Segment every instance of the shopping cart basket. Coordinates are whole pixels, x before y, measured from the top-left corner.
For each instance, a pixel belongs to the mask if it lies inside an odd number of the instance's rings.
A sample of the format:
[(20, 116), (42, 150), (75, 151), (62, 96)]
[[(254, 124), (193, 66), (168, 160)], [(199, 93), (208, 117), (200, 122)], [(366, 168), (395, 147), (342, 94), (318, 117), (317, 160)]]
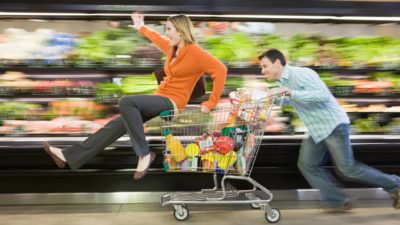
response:
[[(250, 177), (263, 136), (266, 125), (274, 106), (275, 98), (284, 97), (284, 93), (277, 93), (255, 102), (236, 103), (226, 107), (220, 107), (208, 113), (203, 113), (198, 110), (186, 110), (178, 114), (171, 111), (164, 111), (161, 115), (163, 121), (162, 128), (163, 140), (166, 147), (164, 151), (164, 170), (170, 172), (178, 172), (209, 173), (213, 174), (214, 188), (210, 189), (204, 189), (198, 192), (175, 192), (164, 195), (161, 199), (162, 206), (173, 205), (174, 215), (177, 220), (182, 221), (187, 219), (189, 215), (187, 204), (249, 204), (254, 208), (259, 208), (264, 210), (266, 221), (273, 223), (279, 221), (281, 215), (279, 209), (270, 207), (269, 203), (274, 195), (267, 189)], [(227, 180), (245, 180), (254, 187), (248, 190), (239, 190), (233, 187)], [(223, 174), (219, 188), (217, 174)]]

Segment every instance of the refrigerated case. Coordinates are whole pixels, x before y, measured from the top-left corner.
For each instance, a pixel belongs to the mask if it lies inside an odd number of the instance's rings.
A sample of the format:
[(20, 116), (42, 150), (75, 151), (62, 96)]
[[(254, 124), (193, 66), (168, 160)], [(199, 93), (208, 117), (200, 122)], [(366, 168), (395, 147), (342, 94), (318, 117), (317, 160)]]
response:
[[(126, 5), (112, 8), (101, 5), (71, 4), (66, 5), (56, 4), (42, 4), (43, 9), (57, 11), (48, 14), (4, 13), (0, 21), (3, 32), (1, 37), (0, 88), (1, 119), (0, 156), (1, 175), (4, 185), (1, 189), (2, 193), (28, 192), (139, 191), (195, 190), (212, 185), (208, 175), (172, 173), (165, 173), (162, 169), (162, 144), (157, 119), (146, 125), (150, 147), (159, 154), (153, 169), (143, 183), (135, 183), (130, 179), (137, 162), (130, 145), (128, 136), (124, 136), (78, 171), (58, 170), (41, 149), (41, 142), (47, 140), (58, 147), (66, 147), (84, 139), (118, 114), (117, 102), (122, 95), (129, 94), (151, 93), (156, 86), (154, 71), (162, 68), (162, 55), (145, 40), (126, 27), (129, 22), (129, 10), (142, 7)], [(269, 47), (278, 47), (288, 55), (291, 64), (311, 67), (317, 71), (349, 114), (352, 121), (352, 140), (356, 158), (386, 172), (400, 174), (399, 159), (399, 96), (400, 34), (396, 33), (399, 27), (389, 18), (382, 20), (344, 20), (340, 17), (271, 17), (264, 15), (257, 17), (248, 12), (238, 17), (233, 15), (218, 16), (223, 13), (240, 11), (238, 5), (223, 7), (217, 4), (209, 9), (208, 15), (195, 15), (208, 9), (196, 7), (189, 2), (193, 7), (183, 11), (176, 5), (161, 9), (154, 4), (152, 9), (146, 20), (154, 28), (163, 31), (163, 23), (168, 13), (179, 11), (191, 14), (202, 46), (229, 66), (227, 84), (221, 102), (225, 102), (230, 91), (245, 87), (266, 89), (275, 85), (267, 82), (260, 74), (256, 58), (258, 52)], [(270, 188), (279, 189), (302, 188), (308, 187), (296, 168), (296, 161), (301, 140), (304, 136), (304, 129), (291, 108), (286, 108), (281, 112), (277, 112), (266, 132), (254, 170), (254, 178)], [(190, 101), (190, 107), (203, 101), (206, 97)], [(7, 5), (11, 9), (21, 9), (21, 5)], [(35, 6), (30, 9), (37, 12), (41, 6)], [(58, 14), (64, 7), (68, 13)], [(212, 82), (208, 79), (208, 92)], [(302, 13), (310, 12), (311, 6)], [(352, 187), (361, 185), (351, 182)]]

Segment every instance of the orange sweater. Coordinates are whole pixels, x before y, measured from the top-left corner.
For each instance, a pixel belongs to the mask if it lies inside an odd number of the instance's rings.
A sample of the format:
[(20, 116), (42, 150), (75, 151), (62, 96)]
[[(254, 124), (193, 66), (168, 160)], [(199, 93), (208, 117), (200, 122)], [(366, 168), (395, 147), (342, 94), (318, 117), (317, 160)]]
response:
[(213, 87), (212, 92), (208, 100), (202, 103), (210, 109), (212, 109), (217, 105), (223, 90), (227, 73), (227, 69), (219, 60), (212, 56), (196, 44), (189, 44), (180, 49), (174, 61), (171, 63), (173, 55), (173, 49), (169, 44), (169, 40), (147, 26), (142, 26), (139, 32), (145, 36), (161, 50), (167, 57), (164, 69), (166, 76), (154, 94), (156, 95), (168, 97), (176, 103), (178, 109), (184, 109), (188, 102), (192, 92), (199, 78), (205, 73), (209, 74), (213, 81)]

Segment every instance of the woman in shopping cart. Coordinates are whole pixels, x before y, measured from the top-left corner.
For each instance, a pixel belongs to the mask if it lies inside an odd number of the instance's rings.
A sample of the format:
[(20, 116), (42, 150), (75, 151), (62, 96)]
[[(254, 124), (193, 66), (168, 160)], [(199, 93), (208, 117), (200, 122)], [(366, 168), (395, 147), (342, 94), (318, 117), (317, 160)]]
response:
[(201, 76), (205, 73), (211, 76), (213, 83), (213, 88), (208, 100), (201, 104), (201, 112), (208, 112), (216, 106), (222, 93), (227, 73), (226, 67), (218, 60), (205, 51), (197, 44), (192, 23), (188, 16), (182, 15), (174, 15), (167, 18), (165, 37), (144, 24), (144, 14), (134, 12), (131, 16), (133, 23), (131, 27), (146, 37), (160, 49), (166, 56), (166, 62), (164, 67), (165, 77), (153, 95), (132, 95), (122, 97), (119, 101), (120, 116), (111, 121), (84, 141), (64, 150), (50, 145), (44, 141), (44, 149), (52, 158), (59, 168), (64, 168), (68, 165), (72, 170), (78, 169), (89, 160), (123, 135), (128, 133), (134, 150), (139, 159), (137, 167), (133, 177), (137, 180), (144, 177), (156, 156), (149, 148), (144, 131), (143, 123), (159, 115), (164, 110), (180, 110), (186, 107), (194, 87)]
[(349, 119), (346, 113), (340, 106), (316, 72), (308, 68), (295, 67), (287, 64), (284, 55), (278, 49), (271, 49), (260, 54), (259, 57), (262, 74), (266, 76), (268, 80), (273, 80), (278, 81), (282, 91), (286, 91), (299, 116), (309, 131), (309, 136), (302, 141), (298, 162), (298, 166), (301, 172), (312, 187), (320, 190), (320, 196), (327, 208), (327, 211), (336, 212), (345, 211), (351, 209), (351, 205), (345, 194), (337, 187), (336, 182), (330, 174), (320, 166), (325, 155), (328, 151), (338, 171), (346, 178), (371, 184), (381, 187), (386, 191), (392, 195), (394, 200), (393, 205), (396, 209), (400, 209), (400, 178), (395, 175), (389, 175), (356, 161), (354, 158), (349, 136)]

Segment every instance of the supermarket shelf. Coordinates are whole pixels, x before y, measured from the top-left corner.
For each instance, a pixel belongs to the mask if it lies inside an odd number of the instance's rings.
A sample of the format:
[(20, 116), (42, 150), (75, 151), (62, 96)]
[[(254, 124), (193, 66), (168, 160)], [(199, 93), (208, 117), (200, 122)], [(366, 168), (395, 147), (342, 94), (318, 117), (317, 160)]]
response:
[[(387, 106), (398, 106), (400, 102), (400, 94), (398, 94), (391, 96), (381, 96), (374, 94), (356, 94), (358, 95), (346, 96), (335, 96), (337, 100), (343, 100), (349, 103), (353, 103), (374, 104), (384, 104)], [(196, 99), (190, 101), (191, 104), (197, 104), (208, 99), (210, 93), (206, 93), (206, 95), (200, 98)], [(223, 93), (221, 97), (223, 98), (227, 98), (229, 97), (227, 93), (230, 91), (226, 91), (226, 93)]]
[(68, 96), (60, 97), (34, 97), (34, 96), (30, 98), (0, 98), (0, 102), (7, 102), (11, 100), (15, 101), (24, 102), (33, 102), (44, 103), (53, 101), (68, 100), (86, 100), (84, 101), (91, 100), (95, 100), (95, 98), (89, 97), (83, 97), (85, 98), (79, 97), (66, 97)]
[[(163, 171), (163, 165), (162, 146), (150, 142), (150, 148), (158, 155), (145, 179), (138, 182), (132, 181), (132, 175), (138, 161), (130, 146), (115, 146), (99, 153), (78, 170), (74, 171), (67, 169), (58, 169), (42, 149), (41, 145), (36, 142), (36, 146), (24, 145), (19, 148), (0, 148), (0, 181), (0, 193), (60, 193), (83, 192), (120, 192), (155, 191), (193, 191), (212, 187), (212, 175), (204, 173), (167, 173)], [(252, 175), (252, 177), (263, 185), (271, 189), (297, 189), (310, 188), (296, 167), (301, 140), (297, 139), (276, 140), (278, 137), (274, 136), (269, 140), (264, 140), (259, 151)], [(400, 152), (399, 136), (388, 139), (372, 140), (362, 140), (352, 139), (355, 158), (375, 168), (391, 174), (400, 174), (400, 167), (398, 163)], [(366, 187), (365, 184), (346, 182), (346, 187)], [(251, 188), (242, 183), (233, 182), (232, 185), (237, 188)], [(58, 147), (67, 147), (73, 143), (58, 143)], [(333, 171), (332, 166), (328, 162), (324, 167)]]
[(373, 72), (391, 72), (398, 73), (400, 72), (400, 68), (396, 67), (387, 68), (375, 67), (346, 67), (326, 66), (311, 66), (308, 68), (311, 68), (318, 71), (328, 71), (335, 72), (348, 75), (358, 75)]
[[(11, 95), (4, 94), (0, 94), (0, 102), (10, 101), (11, 100), (15, 101), (36, 102), (45, 102), (57, 100), (68, 99), (75, 99), (80, 100), (78, 99), (93, 100), (94, 98), (94, 94), (82, 94), (84, 95), (73, 94), (69, 95), (63, 94), (58, 95), (54, 94), (33, 94), (27, 93), (25, 94), (14, 94), (16, 95), (10, 94)], [(334, 96), (339, 100), (344, 100), (350, 103), (369, 103), (373, 104), (378, 103), (384, 104), (385, 103), (400, 103), (400, 94), (389, 96), (381, 96), (373, 94), (356, 94), (358, 95), (344, 96)], [(207, 100), (210, 93), (206, 93), (203, 97), (191, 100), (190, 100), (189, 104), (197, 104)], [(230, 97), (226, 94), (224, 94), (220, 97), (225, 98)], [(390, 113), (399, 113), (397, 112), (387, 112)], [(374, 113), (372, 112), (366, 112), (369, 113)], [(115, 105), (117, 102), (115, 100)]]
[(65, 79), (72, 80), (77, 79), (84, 80), (82, 79), (93, 81), (106, 81), (110, 80), (110, 74), (102, 72), (88, 72), (90, 71), (83, 72), (75, 71), (71, 70), (71, 71), (64, 72), (66, 71), (56, 71), (52, 72), (50, 71), (34, 72), (30, 72), (26, 74), (26, 78), (30, 79), (39, 80), (55, 80), (59, 79), (60, 80)]
[[(151, 73), (162, 68), (162, 65), (138, 66), (133, 65), (121, 66), (106, 66), (102, 65), (84, 66), (71, 66), (67, 65), (63, 66), (30, 66), (22, 64), (20, 65), (9, 65), (5, 64), (0, 67), (0, 72), (9, 71), (20, 71), (28, 73), (47, 73), (58, 72), (56, 73), (68, 72), (69, 75), (82, 75), (82, 73), (97, 73), (101, 72), (105, 73), (118, 72), (147, 73)], [(358, 75), (373, 72), (387, 72), (400, 73), (400, 68), (385, 68), (373, 67), (359, 68), (347, 67), (325, 66), (306, 66), (317, 71), (328, 71), (335, 72), (348, 75), (352, 75), (354, 74)], [(228, 67), (228, 73), (233, 74), (261, 74), (261, 70), (258, 65), (250, 66), (246, 66), (240, 67), (227, 65)]]
[[(22, 146), (26, 147), (30, 146), (33, 147), (37, 146), (40, 142), (46, 141), (61, 145), (74, 143), (82, 141), (86, 139), (88, 135), (81, 134), (73, 136), (74, 134), (68, 136), (64, 133), (65, 134), (58, 134), (58, 136), (44, 135), (40, 137), (24, 136), (6, 136), (0, 137), (0, 148), (13, 148)], [(356, 141), (376, 141), (380, 142), (384, 141), (391, 142), (400, 142), (400, 135), (396, 134), (391, 135), (389, 134), (356, 134), (350, 136), (350, 139)], [(274, 143), (282, 141), (282, 144), (288, 144), (284, 141), (289, 140), (300, 141), (306, 137), (305, 134), (286, 135), (282, 134), (276, 135), (267, 135), (269, 134), (263, 136), (263, 142), (269, 143), (267, 142), (274, 141)], [(117, 140), (113, 146), (124, 147), (130, 147), (131, 145), (129, 138), (129, 136), (123, 136)], [(146, 138), (149, 143), (153, 146), (161, 146), (162, 136), (147, 136)]]
[(381, 114), (390, 115), (396, 117), (400, 117), (400, 112), (389, 112), (391, 111), (385, 112), (369, 111), (365, 111), (355, 112), (351, 111), (353, 112), (345, 112), (348, 114), (358, 114), (362, 115), (367, 114)]
[[(89, 96), (78, 96), (74, 95), (68, 96), (64, 95), (49, 97), (49, 95), (46, 96), (42, 95), (38, 96), (32, 95), (29, 98), (28, 96), (24, 97), (2, 96), (0, 94), (0, 103), (2, 102), (17, 101), (24, 102), (45, 103), (53, 101), (68, 100), (79, 100), (90, 101), (94, 101), (95, 99), (93, 95)], [(208, 94), (207, 97), (204, 97), (189, 101), (190, 106), (189, 104), (187, 107), (199, 107), (194, 104), (199, 104), (208, 99)], [(117, 100), (113, 101), (107, 102), (102, 102), (102, 104), (112, 107), (116, 108), (118, 107)]]
[[(24, 94), (8, 95), (0, 94), (0, 102), (4, 102), (7, 98), (8, 102), (10, 100), (15, 100), (19, 101), (24, 98), (24, 101), (31, 101), (46, 102), (49, 98), (51, 102), (52, 101), (56, 98), (57, 99), (65, 99), (76, 98), (80, 99), (84, 98), (85, 99), (89, 98), (93, 99), (94, 94), (88, 94), (78, 95), (80, 94), (73, 95), (75, 94), (68, 95), (62, 94), (64, 95), (48, 94), (41, 94), (28, 93)], [(32, 100), (32, 98), (34, 99), (36, 98), (40, 98), (37, 100)]]
[[(359, 76), (360, 74), (364, 74), (372, 72), (387, 72), (400, 73), (400, 68), (395, 67), (391, 68), (369, 67), (349, 67), (327, 66), (314, 66), (300, 65), (296, 65), (302, 67), (307, 67), (317, 71), (322, 71), (333, 72), (345, 75), (352, 76), (350, 75), (355, 75)], [(261, 74), (261, 70), (259, 66), (257, 65), (253, 65), (255, 66), (244, 66), (242, 67), (228, 66), (228, 70), (230, 74), (231, 73), (236, 74), (234, 73), (243, 74)]]
[[(137, 163), (137, 159), (132, 150), (128, 136), (123, 136), (117, 142), (94, 157), (81, 168), (75, 171), (67, 169), (58, 169), (42, 149), (41, 141), (46, 140), (59, 147), (67, 147), (86, 138), (84, 137), (0, 137), (0, 180), (1, 184), (0, 193), (61, 193), (84, 192), (130, 192), (153, 191), (192, 191), (212, 187), (212, 174), (200, 173), (167, 173), (163, 171), (163, 158), (162, 154), (163, 146), (159, 136), (148, 137), (152, 151), (156, 152), (157, 157), (145, 179), (138, 182), (132, 181), (132, 175)], [(296, 166), (301, 140), (305, 135), (266, 135), (259, 151), (253, 172), (252, 177), (263, 185), (271, 189), (300, 189), (309, 187)], [(359, 160), (385, 172), (393, 174), (400, 174), (400, 168), (398, 163), (400, 142), (400, 135), (351, 135), (355, 157)], [(366, 187), (365, 184), (346, 183), (346, 187)], [(250, 188), (242, 183), (230, 183), (236, 188)], [(332, 166), (328, 164), (323, 167), (331, 170)]]
[[(212, 1), (181, 0), (169, 1), (147, 0), (133, 0), (135, 1), (120, 0), (112, 1), (108, 0), (96, 1), (96, 4), (89, 0), (73, 1), (63, 1), (52, 2), (45, 0), (40, 1), (41, 4), (34, 4), (27, 0), (3, 0), (1, 6), (9, 11), (11, 10), (23, 12), (68, 12), (94, 14), (95, 13), (115, 13), (108, 18), (119, 18), (118, 13), (128, 13), (132, 11), (144, 11), (148, 13), (176, 13), (181, 12), (199, 14), (210, 13), (214, 15), (227, 14), (243, 14), (248, 16), (247, 20), (251, 19), (251, 15), (259, 14), (264, 15), (321, 15), (344, 16), (398, 16), (399, 3), (394, 1), (386, 1), (382, 2), (376, 1), (342, 1), (338, 0), (324, 1), (311, 0), (303, 1), (280, 0), (266, 1), (259, 0), (255, 1), (226, 0)], [(60, 19), (72, 17), (82, 19), (94, 18), (98, 19), (107, 18), (105, 15), (79, 15), (70, 16), (62, 14), (51, 17)], [(4, 14), (2, 18), (20, 18), (24, 16), (23, 14), (17, 15), (10, 15)], [(323, 20), (323, 18), (316, 18), (312, 21)], [(41, 18), (39, 15), (33, 18)]]
[(398, 102), (400, 99), (400, 93), (391, 95), (381, 94), (366, 93), (364, 94), (356, 94), (345, 96), (341, 96), (335, 95), (336, 98), (341, 99), (345, 99), (351, 101), (356, 101), (361, 102), (359, 101), (367, 102), (369, 101), (374, 102), (377, 100), (381, 102), (381, 101), (385, 102), (386, 101), (393, 101)]
[[(129, 15), (134, 10), (145, 11), (147, 21), (163, 21), (173, 13), (188, 13), (194, 21), (215, 21), (300, 22), (315, 23), (319, 22), (340, 23), (375, 23), (398, 22), (400, 2), (369, 2), (332, 0), (328, 1), (314, 0), (293, 1), (289, 0), (256, 1), (226, 0), (215, 1), (181, 0), (170, 1), (148, 0), (100, 0), (95, 3), (91, 0), (61, 0), (57, 1), (41, 0), (35, 4), (27, 0), (3, 0), (0, 5), (4, 12), (0, 12), (0, 18), (4, 20), (11, 19), (26, 20), (43, 19), (43, 21), (60, 20), (90, 20), (121, 21), (124, 25), (131, 23)], [(48, 197), (50, 193), (83, 192), (115, 192), (196, 190), (213, 186), (210, 174), (165, 173), (163, 169), (163, 139), (159, 134), (147, 137), (150, 147), (158, 155), (147, 177), (139, 182), (132, 182), (132, 175), (137, 162), (128, 136), (124, 136), (108, 148), (94, 157), (78, 171), (60, 170), (42, 150), (42, 141), (48, 141), (56, 146), (64, 148), (86, 139), (89, 134), (75, 134), (54, 133), (50, 134), (0, 136), (0, 193), (45, 193)], [(259, 152), (252, 177), (270, 189), (288, 189), (309, 188), (296, 166), (300, 145), (305, 135), (298, 132), (292, 135), (277, 133), (265, 135)], [(90, 61), (74, 62), (66, 60), (50, 61), (59, 65), (51, 65), (44, 61), (22, 61), (28, 65), (13, 65), (0, 61), (0, 73), (11, 70), (24, 72), (34, 79), (62, 78), (75, 79), (109, 79), (126, 74), (138, 74), (149, 73), (162, 68), (161, 64), (141, 66), (134, 59), (132, 66), (123, 60), (112, 64), (108, 62), (94, 64)], [(399, 158), (400, 154), (400, 134), (364, 134), (351, 135), (355, 155), (357, 159), (374, 167), (393, 174), (400, 174)], [(388, 72), (400, 74), (400, 68), (364, 68), (317, 66), (312, 68), (319, 72), (326, 71), (345, 76), (363, 75), (373, 72)], [(362, 104), (382, 103), (388, 105), (400, 105), (400, 97), (374, 96), (345, 96), (346, 101)], [(84, 99), (76, 96), (12, 96), (0, 98), (0, 102), (14, 101), (40, 102), (44, 104), (49, 101), (71, 99)], [(257, 65), (240, 67), (232, 65), (241, 65), (241, 62), (229, 64), (229, 75), (259, 75), (260, 79), (264, 79)], [(49, 14), (34, 15), (29, 12), (48, 12)], [(208, 96), (190, 102), (199, 103)], [(366, 16), (387, 16), (387, 18), (375, 18)], [(86, 99), (95, 100), (92, 96)], [(119, 198), (127, 196), (115, 195)], [(328, 164), (327, 169), (333, 169)]]
[(341, 97), (337, 97), (338, 100), (344, 100), (349, 103), (356, 103), (375, 104), (384, 104), (388, 106), (392, 106), (390, 105), (396, 106), (399, 104), (400, 100), (400, 98), (389, 98), (385, 97), (375, 98), (359, 98), (345, 97), (347, 98)]
[(22, 65), (14, 66), (4, 65), (0, 67), (0, 72), (11, 71), (19, 71), (27, 73), (52, 73), (56, 72), (59, 73), (68, 72), (69, 75), (74, 75), (79, 76), (83, 73), (100, 73), (98, 72), (107, 73), (127, 72), (136, 73), (151, 73), (163, 67), (161, 65), (157, 65), (145, 67), (137, 66), (125, 66), (113, 67), (99, 66), (101, 65), (95, 66), (89, 66), (85, 67), (85, 66), (80, 67), (68, 66), (60, 66), (54, 67), (48, 66), (44, 67), (38, 66), (32, 66)]

